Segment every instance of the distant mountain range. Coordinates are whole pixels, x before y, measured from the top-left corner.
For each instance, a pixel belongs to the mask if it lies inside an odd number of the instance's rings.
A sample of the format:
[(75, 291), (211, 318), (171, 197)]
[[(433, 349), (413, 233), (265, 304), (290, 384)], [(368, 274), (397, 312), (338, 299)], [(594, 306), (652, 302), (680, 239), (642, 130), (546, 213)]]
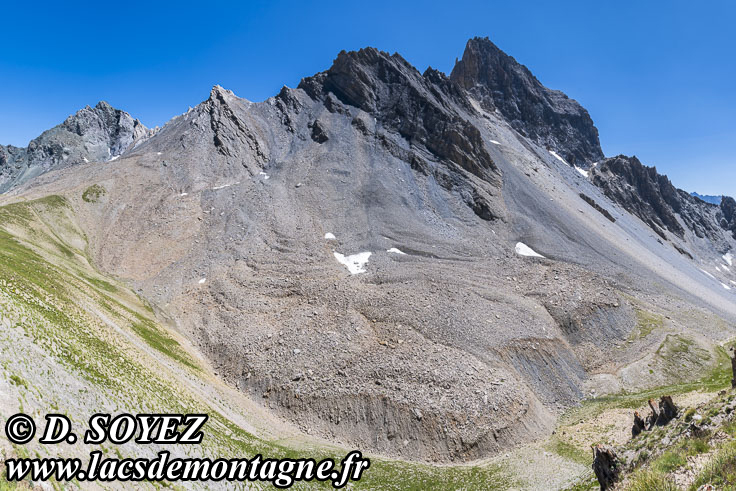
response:
[(693, 196), (698, 198), (708, 203), (710, 203), (716, 205), (720, 205), (723, 198), (723, 196), (707, 195), (701, 195), (696, 192), (689, 193)]

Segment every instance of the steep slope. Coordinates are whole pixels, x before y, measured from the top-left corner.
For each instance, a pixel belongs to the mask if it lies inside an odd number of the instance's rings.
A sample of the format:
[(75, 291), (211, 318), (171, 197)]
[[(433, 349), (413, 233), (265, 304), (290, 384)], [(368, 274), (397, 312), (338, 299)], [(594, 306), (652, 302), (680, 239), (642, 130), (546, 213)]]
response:
[[(430, 69), (422, 75), (399, 56), (369, 49), (339, 55), (331, 68), (261, 103), (251, 103), (216, 85), (207, 100), (170, 122), (155, 135), (108, 165), (82, 164), (42, 175), (7, 200), (24, 200), (58, 193), (70, 199), (92, 188), (86, 199), (72, 201), (76, 219), (88, 239), (90, 257), (103, 272), (130, 282), (158, 311), (167, 315), (212, 364), (219, 376), (306, 433), (385, 454), (432, 461), (464, 461), (484, 457), (549, 434), (559, 413), (588, 395), (696, 380), (717, 362), (716, 345), (735, 333), (727, 324), (736, 319), (733, 293), (699, 271), (700, 261), (719, 259), (735, 242), (725, 235), (720, 250), (705, 238), (689, 259), (655, 236), (647, 224), (564, 160), (585, 165), (601, 156), (587, 112), (525, 79), (534, 88), (510, 93), (543, 113), (553, 111), (562, 130), (544, 133), (545, 119), (520, 119), (492, 109), (494, 90), (486, 97)], [(528, 74), (499, 54), (493, 63)], [(671, 343), (682, 338), (691, 352)], [(530, 248), (544, 257), (522, 255)]]
[[(87, 460), (92, 450), (120, 458), (156, 458), (159, 451), (170, 451), (173, 458), (251, 458), (259, 453), (267, 458), (341, 458), (347, 451), (316, 440), (307, 442), (297, 431), (274, 418), (218, 379), (197, 351), (177, 332), (169, 319), (157, 320), (151, 308), (126, 285), (97, 271), (86, 259), (86, 238), (77, 224), (73, 210), (106, 200), (101, 192), (93, 202), (84, 199), (86, 189), (67, 190), (68, 198), (53, 195), (40, 199), (0, 207), (0, 394), (0, 417), (4, 420), (19, 412), (32, 415), (39, 424), (43, 414), (68, 414), (75, 429), (85, 428), (94, 413), (205, 413), (209, 415), (201, 445), (122, 444), (63, 444), (63, 457)], [(391, 489), (415, 486), (460, 489), (468, 485), (490, 489), (504, 489), (512, 479), (496, 465), (441, 468), (373, 458), (369, 472), (350, 487), (358, 489)], [(59, 447), (39, 444), (13, 445), (3, 436), (0, 440), (0, 453), (6, 458), (59, 457)], [(26, 489), (43, 487), (29, 481), (7, 483), (3, 470), (2, 489)], [(206, 489), (232, 489), (231, 481), (206, 481)], [(202, 489), (203, 483), (179, 481), (176, 486), (183, 489)], [(136, 482), (136, 489), (160, 489), (158, 482)], [(268, 482), (251, 482), (247, 489), (272, 489)], [(82, 489), (90, 483), (80, 482)]]
[(603, 157), (596, 129), (587, 111), (575, 101), (567, 97), (564, 93), (544, 87), (527, 68), (502, 51), (487, 38), (474, 38), (468, 41), (462, 57), (454, 66), (450, 78), (467, 91), (490, 113), (497, 109), (516, 131), (545, 148), (555, 151), (571, 164), (586, 168)]
[[(427, 309), (406, 312), (405, 305), (416, 304), (442, 279), (442, 267), (421, 272), (385, 251), (395, 246), (415, 258), (453, 256), (454, 242), (467, 242), (457, 230), (483, 221), (468, 204), (467, 192), (476, 178), (451, 162), (441, 161), (423, 146), (411, 147), (364, 112), (333, 101), (341, 110), (332, 112), (301, 90), (289, 90), (264, 104), (252, 105), (217, 87), (206, 102), (171, 123), (126, 158), (116, 161), (119, 179), (108, 185), (109, 205), (95, 209), (93, 249), (101, 267), (138, 281), (147, 297), (181, 317), (181, 322), (226, 378), (304, 428), (355, 445), (401, 455), (417, 454), (439, 460), (480, 457), (485, 451), (536, 434), (546, 418), (539, 403), (523, 384), (495, 385), (499, 377), (511, 381), (516, 375), (463, 354), (473, 341), (446, 326), (447, 318), (437, 313), (471, 301), (455, 283), (456, 294)], [(383, 265), (387, 278), (364, 281), (348, 275), (332, 253), (348, 255), (364, 251), (373, 252), (370, 264)], [(412, 150), (431, 168), (471, 183), (447, 190), (430, 177), (414, 171), (405, 157)], [(468, 308), (473, 339), (480, 343), (487, 324)], [(310, 136), (317, 121), (329, 138), (321, 144)], [(472, 390), (463, 385), (469, 372), (479, 372)], [(499, 408), (498, 415), (482, 410), (490, 399)], [(437, 369), (428, 372), (424, 359), (429, 355)], [(339, 237), (334, 243), (323, 238), (328, 231)], [(450, 321), (461, 328), (464, 318)], [(484, 347), (476, 356), (489, 357)], [(137, 204), (120, 209), (122, 202)]]
[(0, 192), (4, 192), (48, 171), (79, 164), (83, 162), (104, 162), (118, 157), (124, 152), (153, 133), (127, 113), (113, 108), (105, 102), (100, 102), (93, 108), (87, 106), (68, 118), (63, 123), (48, 131), (30, 142), (27, 148), (0, 145)]

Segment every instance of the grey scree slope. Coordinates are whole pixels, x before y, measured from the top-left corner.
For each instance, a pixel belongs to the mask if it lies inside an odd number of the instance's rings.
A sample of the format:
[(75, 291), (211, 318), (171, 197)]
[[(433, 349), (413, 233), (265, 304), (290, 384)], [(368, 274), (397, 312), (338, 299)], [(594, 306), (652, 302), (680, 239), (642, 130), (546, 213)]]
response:
[[(657, 201), (666, 184), (636, 161), (603, 163), (597, 132), (586, 111), (561, 93), (544, 88), (528, 71), (485, 39), (472, 39), (450, 78), (430, 68), (423, 75), (401, 58), (371, 48), (339, 54), (332, 67), (263, 102), (253, 104), (216, 85), (208, 99), (153, 133), (121, 116), (119, 138), (110, 136), (107, 122), (94, 135), (94, 152), (85, 131), (70, 132), (69, 155), (88, 155), (89, 163), (41, 165), (47, 172), (27, 182), (14, 176), (5, 182), (18, 184), (2, 198), (6, 202), (57, 193), (68, 197), (90, 242), (90, 253), (101, 270), (127, 280), (206, 355), (224, 379), (308, 433), (385, 455), (442, 462), (473, 460), (550, 433), (560, 412), (585, 396), (670, 382), (654, 352), (667, 335), (662, 331), (628, 343), (641, 308), (667, 317), (667, 332), (682, 332), (706, 349), (731, 336), (736, 311), (729, 270), (720, 267), (735, 243), (725, 209), (677, 194)], [(333, 254), (371, 253), (365, 273), (351, 275)], [(11, 150), (24, 176), (41, 174), (21, 150)], [(81, 201), (81, 192), (94, 183), (107, 191), (95, 204)], [(515, 243), (522, 242), (546, 258), (516, 255)], [(684, 378), (699, 375), (688, 365)], [(682, 312), (702, 315), (696, 323)]]

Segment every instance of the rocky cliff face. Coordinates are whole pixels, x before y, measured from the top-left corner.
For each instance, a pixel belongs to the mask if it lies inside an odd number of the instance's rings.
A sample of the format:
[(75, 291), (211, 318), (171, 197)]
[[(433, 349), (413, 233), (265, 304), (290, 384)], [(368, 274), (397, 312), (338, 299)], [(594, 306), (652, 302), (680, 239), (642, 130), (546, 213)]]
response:
[(734, 234), (736, 227), (734, 212), (736, 203), (732, 198), (724, 197), (719, 205), (708, 203), (675, 187), (666, 176), (658, 173), (656, 168), (644, 166), (637, 158), (620, 155), (605, 159), (591, 170), (591, 179), (609, 198), (640, 218), (662, 238), (668, 240), (665, 230), (683, 239), (687, 228), (700, 238), (707, 238), (716, 244), (722, 241), (724, 231)]
[(585, 168), (603, 157), (597, 131), (587, 111), (577, 102), (567, 97), (564, 93), (544, 87), (527, 68), (502, 51), (487, 38), (474, 38), (469, 40), (461, 60), (457, 61), (449, 78), (467, 91), (489, 111), (498, 110), (513, 127), (523, 135), (542, 146), (552, 150), (564, 157), (567, 162)]
[(717, 215), (719, 225), (724, 229), (730, 231), (735, 239), (736, 237), (736, 201), (731, 197), (723, 196), (719, 208), (719, 212)]
[(87, 106), (68, 118), (61, 124), (49, 130), (30, 142), (27, 148), (0, 145), (0, 192), (4, 192), (32, 178), (48, 171), (87, 162), (98, 162), (107, 161), (117, 157), (136, 144), (151, 135), (152, 131), (124, 111), (111, 107), (107, 102), (100, 102), (93, 108)]
[[(482, 140), (480, 131), (461, 114), (473, 110), (463, 90), (442, 73), (430, 68), (423, 75), (397, 54), (391, 55), (372, 48), (366, 48), (355, 52), (341, 52), (329, 70), (303, 80), (298, 86), (315, 99), (324, 100), (329, 110), (335, 110), (331, 97), (337, 98), (343, 104), (356, 107), (374, 116), (379, 124), (407, 141), (411, 149), (407, 156), (415, 170), (427, 174), (433, 172), (420, 150), (425, 150), (449, 167), (434, 175), (447, 190), (462, 184), (464, 180), (458, 175), (463, 170), (480, 179), (468, 193), (468, 203), (481, 218), (489, 220), (499, 217), (490, 204), (489, 193), (500, 186), (500, 175)], [(366, 126), (356, 119), (356, 127), (365, 131)]]

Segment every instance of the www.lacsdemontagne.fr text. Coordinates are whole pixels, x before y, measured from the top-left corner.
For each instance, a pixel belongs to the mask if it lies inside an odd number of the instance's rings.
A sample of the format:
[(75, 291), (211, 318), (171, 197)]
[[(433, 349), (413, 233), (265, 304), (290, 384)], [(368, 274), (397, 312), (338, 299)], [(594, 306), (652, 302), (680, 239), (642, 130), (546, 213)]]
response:
[(47, 481), (52, 478), (58, 481), (136, 482), (147, 481), (155, 482), (170, 481), (225, 481), (236, 482), (255, 481), (268, 482), (279, 488), (287, 488), (300, 481), (314, 481), (329, 482), (336, 488), (341, 488), (351, 481), (359, 480), (363, 471), (371, 465), (358, 451), (351, 452), (337, 465), (333, 459), (325, 459), (318, 462), (313, 459), (265, 459), (260, 455), (247, 459), (172, 458), (169, 451), (161, 451), (155, 459), (136, 458), (132, 459), (104, 458), (101, 451), (90, 452), (90, 458), (87, 466), (78, 458), (9, 459), (5, 461), (8, 481), (19, 481), (28, 478), (34, 481)]

